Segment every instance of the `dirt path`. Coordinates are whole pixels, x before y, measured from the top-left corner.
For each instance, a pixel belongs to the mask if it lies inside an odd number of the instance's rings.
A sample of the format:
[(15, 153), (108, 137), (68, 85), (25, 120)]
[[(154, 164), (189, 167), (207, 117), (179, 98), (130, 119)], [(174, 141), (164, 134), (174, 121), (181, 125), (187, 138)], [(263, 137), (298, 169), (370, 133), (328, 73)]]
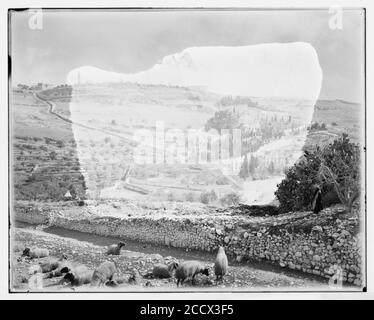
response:
[[(167, 262), (177, 258), (170, 256), (166, 256), (166, 252), (154, 248), (154, 252), (148, 248), (146, 253), (127, 250), (122, 250), (121, 256), (109, 256), (105, 254), (106, 246), (93, 244), (88, 242), (44, 232), (34, 227), (26, 228), (12, 228), (12, 234), (13, 243), (11, 253), (11, 282), (13, 291), (32, 291), (28, 284), (30, 278), (29, 271), (31, 266), (39, 263), (42, 259), (30, 260), (21, 256), (24, 247), (38, 247), (47, 248), (52, 256), (58, 257), (63, 253), (67, 254), (70, 260), (84, 264), (92, 270), (105, 260), (110, 260), (116, 263), (120, 277), (127, 278), (135, 268), (143, 275), (151, 271), (156, 262)], [(100, 289), (86, 285), (79, 287), (59, 284), (61, 278), (43, 279), (43, 291), (76, 290), (82, 291), (101, 290), (110, 291), (114, 290), (127, 291), (173, 291), (177, 290), (184, 291), (233, 291), (237, 290), (254, 291), (290, 290), (294, 291), (311, 290), (328, 290), (327, 281), (307, 278), (303, 275), (291, 275), (283, 273), (258, 269), (247, 265), (231, 265), (223, 282), (216, 285), (212, 271), (209, 277), (199, 276), (194, 287), (189, 281), (181, 288), (176, 288), (175, 279), (151, 279), (141, 278), (138, 284), (133, 285), (128, 283), (124, 283), (115, 288), (107, 287)], [(213, 265), (211, 254), (207, 259), (196, 258), (209, 266)]]
[(36, 93), (34, 95), (36, 99), (48, 105), (48, 112), (56, 116), (62, 120), (69, 123), (82, 127), (86, 129), (91, 130), (98, 132), (99, 132), (119, 138), (125, 142), (131, 145), (135, 146), (138, 144), (133, 139), (127, 138), (121, 135), (108, 131), (98, 128), (93, 127), (82, 123), (77, 122), (65, 117), (54, 111), (55, 105), (53, 102), (42, 98)]

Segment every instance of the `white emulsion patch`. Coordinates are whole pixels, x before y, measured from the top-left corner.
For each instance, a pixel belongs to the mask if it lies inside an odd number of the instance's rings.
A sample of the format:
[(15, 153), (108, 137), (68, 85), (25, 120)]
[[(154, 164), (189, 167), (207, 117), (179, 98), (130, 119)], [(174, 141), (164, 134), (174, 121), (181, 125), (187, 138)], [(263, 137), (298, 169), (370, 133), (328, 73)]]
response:
[[(182, 52), (166, 56), (150, 69), (132, 74), (125, 74), (106, 71), (90, 66), (85, 66), (72, 70), (67, 77), (67, 83), (73, 86), (73, 99), (70, 105), (71, 120), (79, 125), (72, 124), (78, 150), (78, 155), (89, 192), (97, 189), (98, 174), (109, 181), (117, 174), (116, 164), (125, 173), (128, 167), (124, 164), (128, 159), (128, 146), (124, 141), (133, 137), (133, 124), (147, 128), (153, 127), (157, 121), (166, 119), (166, 127), (171, 129), (185, 129), (181, 117), (187, 123), (190, 115), (192, 124), (201, 127), (214, 113), (214, 109), (209, 113), (196, 110), (185, 112), (157, 104), (153, 105), (144, 95), (140, 86), (138, 95), (140, 100), (147, 101), (133, 106), (114, 97), (108, 103), (98, 94), (97, 100), (89, 103), (78, 96), (84, 96), (87, 85), (92, 86), (105, 83), (131, 83), (191, 87), (198, 87), (221, 96), (229, 95), (250, 97), (262, 107), (261, 117), (279, 112), (296, 120), (295, 125), (297, 132), (293, 131), (285, 132), (283, 137), (265, 144), (258, 150), (246, 156), (255, 155), (264, 161), (275, 161), (285, 166), (294, 163), (301, 156), (307, 133), (307, 128), (311, 123), (315, 104), (319, 96), (323, 75), (315, 49), (309, 43), (298, 42), (294, 43), (274, 43), (235, 47), (219, 46), (186, 48)], [(248, 203), (267, 203), (273, 199), (277, 184), (282, 176), (265, 179), (269, 183), (249, 181), (244, 183), (242, 191), (243, 199)], [(231, 169), (238, 172), (245, 156), (230, 159)], [(215, 163), (216, 167), (226, 170), (227, 163)], [(257, 125), (254, 120), (247, 115), (249, 127)], [(83, 127), (79, 124), (101, 128), (96, 131)], [(113, 186), (119, 185), (118, 181), (111, 185), (110, 194), (114, 194)], [(102, 143), (109, 145), (108, 150), (103, 153)], [(119, 125), (110, 129), (110, 123)], [(130, 195), (131, 191), (127, 190), (124, 194)], [(96, 168), (105, 168), (102, 172)], [(177, 126), (172, 128), (172, 122)], [(107, 142), (102, 142), (108, 136)]]

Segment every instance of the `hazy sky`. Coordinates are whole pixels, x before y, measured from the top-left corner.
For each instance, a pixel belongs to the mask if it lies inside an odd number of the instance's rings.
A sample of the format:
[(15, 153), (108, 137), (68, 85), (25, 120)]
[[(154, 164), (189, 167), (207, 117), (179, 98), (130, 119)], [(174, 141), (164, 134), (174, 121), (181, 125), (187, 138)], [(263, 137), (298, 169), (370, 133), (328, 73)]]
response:
[(13, 12), (11, 16), (11, 37), (12, 77), (14, 84), (43, 82), (52, 83), (64, 83), (68, 72), (77, 67), (89, 65), (104, 69), (123, 73), (136, 72), (148, 69), (166, 55), (178, 52), (188, 47), (197, 46), (239, 46), (275, 42), (292, 42), (299, 41), (308, 42), (316, 49), (323, 73), (323, 80), (320, 99), (340, 99), (362, 102), (364, 97), (364, 13), (360, 10), (343, 10), (343, 28), (334, 30), (329, 28), (329, 20), (331, 16), (327, 10), (309, 11), (208, 11), (112, 12), (108, 11), (43, 11), (43, 30), (33, 30), (29, 28), (30, 12)]

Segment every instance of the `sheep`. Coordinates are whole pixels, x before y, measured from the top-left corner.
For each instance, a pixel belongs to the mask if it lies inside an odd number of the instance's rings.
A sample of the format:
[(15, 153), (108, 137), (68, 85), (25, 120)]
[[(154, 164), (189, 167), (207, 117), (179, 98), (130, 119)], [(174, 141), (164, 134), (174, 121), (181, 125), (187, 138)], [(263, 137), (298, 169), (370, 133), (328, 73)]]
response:
[(64, 277), (63, 280), (64, 281), (68, 280), (71, 284), (72, 285), (77, 286), (90, 283), (92, 278), (92, 271), (88, 269), (85, 265), (80, 265), (67, 272)]
[(178, 288), (180, 282), (183, 286), (184, 280), (190, 277), (192, 278), (192, 284), (195, 284), (195, 276), (200, 273), (204, 275), (209, 276), (209, 268), (205, 266), (201, 263), (197, 261), (184, 261), (177, 269), (175, 275), (177, 279), (177, 284)]
[(61, 265), (60, 271), (62, 274), (67, 273), (73, 270), (76, 266), (73, 264), (68, 262)]
[(61, 276), (71, 271), (76, 267), (78, 266), (78, 264), (70, 261), (61, 261), (57, 269), (51, 271), (46, 273), (45, 278), (52, 278)]
[(47, 273), (59, 268), (64, 261), (67, 260), (67, 256), (63, 254), (59, 259), (55, 258), (48, 259), (47, 261), (41, 262), (39, 264), (43, 273)]
[(101, 263), (99, 267), (95, 269), (94, 274), (93, 272), (91, 284), (93, 286), (98, 286), (105, 285), (107, 281), (111, 281), (114, 275), (117, 271), (117, 269), (113, 261), (106, 261), (102, 263)]
[(32, 259), (37, 258), (41, 258), (49, 256), (49, 252), (48, 249), (40, 248), (33, 248), (31, 249), (27, 247), (28, 248), (25, 248), (22, 254), (22, 256), (26, 256)]
[(71, 261), (62, 260), (61, 262), (60, 260), (58, 267), (55, 269), (51, 271), (46, 273), (45, 278), (49, 278), (58, 277), (71, 271), (77, 264), (70, 262)]
[(107, 252), (108, 255), (120, 255), (121, 250), (125, 245), (125, 243), (123, 242), (119, 242), (118, 244), (114, 244), (108, 247)]
[(179, 265), (177, 262), (172, 262), (168, 265), (162, 264), (161, 263), (155, 264), (153, 268), (152, 273), (155, 278), (160, 278), (160, 279), (172, 277), (173, 271), (177, 269)]
[(113, 280), (108, 280), (105, 284), (106, 286), (115, 287), (116, 287), (121, 284), (127, 283), (129, 279), (129, 277), (123, 276), (118, 276), (118, 274), (115, 274), (112, 279)]
[(220, 280), (222, 281), (223, 280), (223, 276), (226, 274), (228, 266), (228, 261), (227, 257), (225, 253), (224, 247), (220, 246), (217, 254), (214, 266), (214, 269), (216, 277), (216, 281)]

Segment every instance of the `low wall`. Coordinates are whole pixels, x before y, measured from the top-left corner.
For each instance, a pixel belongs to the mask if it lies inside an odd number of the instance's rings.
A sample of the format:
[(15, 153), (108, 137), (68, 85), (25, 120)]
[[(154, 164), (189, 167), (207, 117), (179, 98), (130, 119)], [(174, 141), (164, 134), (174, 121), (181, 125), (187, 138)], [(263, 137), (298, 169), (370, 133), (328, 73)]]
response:
[(36, 206), (32, 209), (23, 207), (15, 208), (15, 216), (16, 220), (28, 222), (41, 223), (63, 228), (105, 236), (116, 237), (142, 242), (213, 252), (217, 249), (219, 245), (224, 245), (228, 255), (239, 262), (247, 260), (266, 261), (284, 267), (328, 278), (333, 275), (342, 276), (343, 281), (359, 286), (363, 285), (362, 267), (363, 263), (361, 256), (363, 250), (360, 233), (358, 233), (358, 221), (354, 219), (339, 219), (337, 213), (332, 209), (326, 209), (318, 216), (302, 213), (286, 215), (279, 217), (258, 218), (254, 221), (246, 223), (233, 217), (229, 219), (216, 219), (212, 217), (161, 217), (157, 218), (149, 216), (143, 217), (135, 217), (125, 214), (121, 217), (88, 215), (65, 215), (62, 211), (49, 208), (42, 210)]

